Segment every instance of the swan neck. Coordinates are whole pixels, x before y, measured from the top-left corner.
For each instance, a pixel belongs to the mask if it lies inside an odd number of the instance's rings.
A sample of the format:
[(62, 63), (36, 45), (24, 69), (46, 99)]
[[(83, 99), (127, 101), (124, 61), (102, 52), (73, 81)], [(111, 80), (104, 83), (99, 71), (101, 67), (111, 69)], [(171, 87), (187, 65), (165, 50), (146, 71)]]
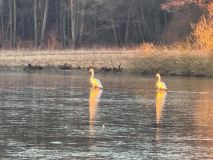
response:
[(90, 79), (94, 79), (94, 70), (93, 72), (92, 70)]
[(158, 82), (162, 81), (161, 80), (161, 77), (159, 75), (158, 77)]

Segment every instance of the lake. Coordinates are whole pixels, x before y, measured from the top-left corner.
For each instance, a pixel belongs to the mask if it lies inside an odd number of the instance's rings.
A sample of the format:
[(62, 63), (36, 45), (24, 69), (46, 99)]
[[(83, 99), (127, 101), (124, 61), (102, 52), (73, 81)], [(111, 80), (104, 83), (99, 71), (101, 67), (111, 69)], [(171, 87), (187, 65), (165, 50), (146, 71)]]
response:
[(55, 73), (34, 73), (10, 72), (5, 73), (1, 72), (0, 77), (0, 159), (41, 159), (45, 160), (56, 159), (117, 159), (121, 160), (128, 159), (213, 159), (213, 79), (209, 78), (185, 77), (161, 77), (166, 83), (168, 88), (168, 92), (157, 92), (155, 89), (155, 76), (140, 76), (124, 74), (116, 75), (110, 74), (106, 75), (102, 74), (96, 74), (95, 76), (100, 79), (104, 87), (104, 90), (91, 90), (89, 84), (89, 74), (85, 73), (73, 73), (69, 72)]

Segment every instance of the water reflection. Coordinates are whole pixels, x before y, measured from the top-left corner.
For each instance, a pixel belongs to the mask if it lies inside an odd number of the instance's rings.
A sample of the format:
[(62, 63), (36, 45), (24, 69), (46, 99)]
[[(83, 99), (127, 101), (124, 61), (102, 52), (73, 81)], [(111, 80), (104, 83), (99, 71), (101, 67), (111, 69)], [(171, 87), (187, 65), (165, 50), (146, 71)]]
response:
[(162, 112), (165, 102), (167, 92), (165, 91), (157, 91), (156, 98), (156, 123), (159, 124), (161, 120)]
[(92, 89), (90, 90), (89, 105), (89, 133), (91, 137), (95, 135), (95, 129), (94, 127), (96, 115), (97, 110), (99, 101), (102, 93), (102, 90), (98, 89)]
[[(5, 75), (0, 73), (0, 159), (119, 159), (151, 159), (213, 159), (213, 93), (212, 95), (213, 86), (212, 79), (194, 79), (172, 77), (168, 77), (167, 82), (172, 90), (168, 92), (154, 92), (153, 79), (142, 77), (132, 77), (128, 75), (116, 76), (103, 75), (101, 78), (103, 82), (109, 89), (102, 92), (101, 90), (87, 90), (88, 86), (87, 80), (85, 76), (73, 75), (69, 76), (65, 75), (41, 75), (35, 74)], [(101, 128), (99, 124), (106, 124), (106, 128)]]
[(197, 114), (197, 115), (195, 118), (197, 125), (198, 128), (196, 129), (200, 131), (199, 134), (199, 138), (203, 143), (203, 144), (207, 149), (208, 147), (208, 157), (212, 158), (213, 160), (213, 128), (212, 130), (213, 124), (213, 95), (210, 93), (206, 93), (204, 94), (200, 94), (200, 99), (198, 103)]

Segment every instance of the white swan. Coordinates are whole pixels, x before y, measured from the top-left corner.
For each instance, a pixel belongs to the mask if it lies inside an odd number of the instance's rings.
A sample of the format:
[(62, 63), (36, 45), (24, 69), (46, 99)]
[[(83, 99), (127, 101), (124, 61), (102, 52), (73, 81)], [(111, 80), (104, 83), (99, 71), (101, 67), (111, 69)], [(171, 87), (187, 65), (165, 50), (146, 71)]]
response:
[(161, 81), (161, 77), (159, 73), (156, 74), (157, 79), (158, 79), (156, 83), (156, 88), (157, 86), (158, 91), (165, 90), (167, 90), (166, 84), (165, 83)]
[(96, 88), (97, 89), (102, 89), (103, 87), (100, 81), (101, 80), (99, 80), (95, 78), (94, 77), (94, 69), (90, 69), (89, 72), (91, 73), (90, 82), (92, 86), (93, 90), (94, 89)]

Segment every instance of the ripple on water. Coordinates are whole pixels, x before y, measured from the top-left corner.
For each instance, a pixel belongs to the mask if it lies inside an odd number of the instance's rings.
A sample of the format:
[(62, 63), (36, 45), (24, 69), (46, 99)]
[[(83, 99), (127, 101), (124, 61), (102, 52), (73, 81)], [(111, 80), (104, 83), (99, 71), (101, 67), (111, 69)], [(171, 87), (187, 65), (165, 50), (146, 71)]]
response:
[[(91, 92), (88, 83), (83, 76), (69, 76), (37, 75), (31, 74), (21, 75), (10, 75), (0, 76), (0, 82), (1, 86), (0, 91), (0, 109), (1, 113), (0, 118), (0, 154), (2, 159), (213, 159), (213, 125), (212, 120), (213, 106), (212, 82), (211, 80), (196, 79), (195, 81), (186, 78), (182, 80), (177, 79), (173, 85), (171, 78), (166, 79), (168, 86), (173, 89), (167, 92), (166, 96), (158, 95), (153, 86), (153, 80), (148, 78), (140, 77), (134, 77), (133, 79), (128, 76), (120, 78), (112, 76), (111, 78), (99, 75), (104, 85), (109, 87), (103, 90), (98, 101), (98, 92)], [(199, 80), (201, 86), (198, 88), (196, 84)]]

